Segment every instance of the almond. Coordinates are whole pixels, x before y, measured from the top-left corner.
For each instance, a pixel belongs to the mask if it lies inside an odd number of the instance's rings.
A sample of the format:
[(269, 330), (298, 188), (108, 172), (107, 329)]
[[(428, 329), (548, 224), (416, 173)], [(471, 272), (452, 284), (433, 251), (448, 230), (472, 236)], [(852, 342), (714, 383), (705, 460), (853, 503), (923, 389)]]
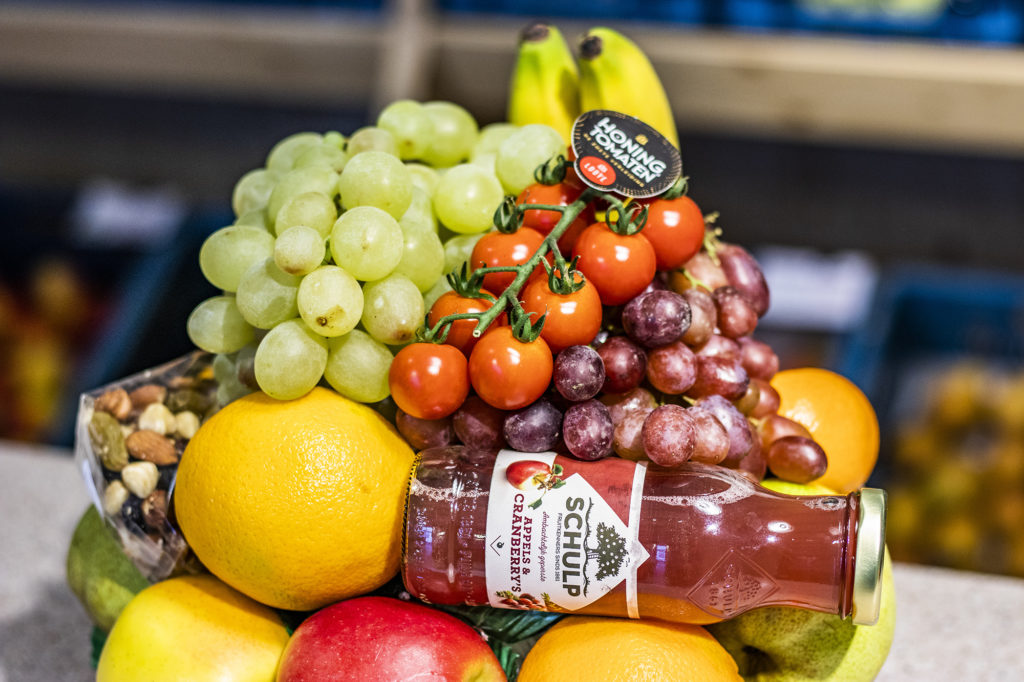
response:
[(161, 403), (165, 400), (167, 393), (166, 387), (156, 384), (145, 384), (133, 390), (129, 395), (133, 407), (140, 410), (153, 403)]
[(178, 457), (173, 442), (169, 439), (151, 430), (143, 429), (130, 435), (125, 442), (128, 452), (133, 458), (150, 462), (161, 466), (177, 463)]
[(94, 409), (98, 411), (105, 412), (113, 416), (119, 420), (126, 420), (130, 414), (132, 407), (132, 403), (126, 391), (122, 388), (117, 388), (105, 392), (98, 397), (94, 403)]

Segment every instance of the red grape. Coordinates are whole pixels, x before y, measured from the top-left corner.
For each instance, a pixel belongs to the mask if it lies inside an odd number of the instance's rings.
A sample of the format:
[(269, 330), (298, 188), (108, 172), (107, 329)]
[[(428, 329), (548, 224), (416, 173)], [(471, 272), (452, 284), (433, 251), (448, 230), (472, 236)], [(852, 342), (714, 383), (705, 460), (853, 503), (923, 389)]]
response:
[(526, 407), (506, 415), (504, 420), (503, 434), (510, 448), (523, 452), (542, 452), (552, 450), (558, 442), (563, 414), (547, 400), (542, 398)]
[(702, 250), (696, 254), (682, 266), (688, 274), (697, 279), (703, 286), (712, 291), (721, 286), (726, 286), (730, 283), (721, 265), (715, 263), (708, 253)]
[(649, 291), (634, 298), (627, 303), (622, 312), (622, 324), (628, 336), (641, 345), (648, 348), (654, 348), (674, 342), (682, 336), (689, 328), (691, 317), (690, 307), (685, 298), (675, 292), (667, 291)]
[(718, 334), (713, 334), (706, 340), (707, 341), (694, 352), (701, 356), (715, 356), (728, 358), (729, 360), (739, 362), (741, 357), (741, 350), (737, 341)]
[(398, 430), (415, 450), (421, 450), (433, 447), (446, 446), (452, 444), (455, 439), (451, 416), (433, 420), (421, 419), (405, 413), (400, 408), (396, 408), (395, 420)]
[(704, 410), (713, 415), (725, 427), (729, 440), (729, 449), (723, 464), (734, 468), (751, 450), (754, 445), (756, 435), (747, 419), (730, 401), (719, 395), (713, 395), (697, 400), (692, 410)]
[(751, 450), (739, 461), (733, 465), (730, 461), (729, 466), (752, 482), (757, 483), (764, 479), (767, 469), (766, 460), (763, 449), (755, 438)]
[(828, 464), (826, 455), (822, 448), (812, 439), (800, 436), (785, 436), (776, 440), (768, 447), (766, 458), (768, 467), (777, 478), (797, 483), (807, 483), (824, 475)]
[(743, 293), (752, 305), (758, 317), (763, 316), (768, 309), (770, 304), (769, 290), (760, 267), (752, 256), (740, 246), (733, 244), (721, 244), (717, 251), (717, 255), (721, 264), (721, 268), (728, 283)]
[(756, 408), (760, 400), (760, 387), (754, 380), (750, 380), (746, 391), (740, 398), (735, 400), (734, 403), (738, 410), (745, 415), (750, 415), (752, 411)]
[(756, 377), (751, 379), (751, 383), (759, 386), (759, 399), (757, 404), (751, 412), (750, 416), (757, 419), (762, 419), (777, 412), (780, 406), (781, 398), (777, 391), (772, 387), (768, 381)]
[(647, 379), (656, 389), (664, 393), (674, 395), (682, 394), (692, 387), (696, 379), (697, 360), (692, 350), (680, 339), (672, 343), (649, 351), (646, 372)]
[(777, 414), (772, 414), (762, 419), (758, 429), (759, 439), (764, 449), (768, 449), (773, 442), (781, 438), (791, 436), (798, 436), (808, 438), (812, 437), (806, 427), (795, 421)]
[(469, 447), (484, 450), (504, 447), (505, 443), (503, 432), (505, 412), (490, 405), (477, 396), (472, 395), (452, 414), (452, 423), (455, 433), (463, 444)]
[(651, 461), (662, 466), (673, 467), (681, 465), (691, 458), (696, 448), (697, 431), (694, 419), (689, 410), (678, 405), (667, 404), (654, 409), (647, 417), (642, 428), (641, 437), (645, 453)]
[(748, 335), (753, 332), (757, 324), (758, 316), (750, 300), (739, 290), (731, 285), (717, 288), (713, 293), (713, 298), (716, 306), (719, 329), (724, 336), (735, 339)]
[(624, 393), (639, 385), (644, 377), (646, 365), (646, 355), (640, 347), (625, 336), (615, 336), (610, 338), (596, 350), (604, 363), (606, 378), (603, 389), (606, 393)]
[(740, 348), (741, 364), (750, 377), (769, 381), (779, 371), (779, 358), (769, 345), (761, 341), (747, 337), (737, 339)]
[(600, 391), (605, 381), (604, 364), (598, 352), (588, 346), (575, 345), (566, 348), (559, 352), (554, 361), (553, 380), (556, 389), (565, 399), (576, 402), (593, 398)]
[(709, 293), (701, 289), (687, 289), (680, 294), (688, 301), (691, 311), (691, 322), (689, 327), (683, 335), (683, 340), (692, 347), (698, 347), (705, 343), (712, 335), (717, 325), (717, 311), (713, 299)]
[(728, 433), (720, 421), (709, 411), (691, 408), (690, 413), (694, 419), (697, 437), (695, 450), (691, 458), (692, 460), (709, 464), (717, 464), (723, 461), (728, 454), (730, 445)]
[(730, 400), (736, 400), (743, 396), (747, 389), (749, 378), (738, 362), (725, 357), (711, 356), (703, 356), (698, 354), (696, 366), (696, 381), (686, 393), (689, 397), (699, 398), (714, 395), (720, 395)]
[(587, 460), (598, 460), (611, 454), (614, 429), (608, 408), (597, 400), (591, 399), (586, 401), (574, 404), (565, 412), (562, 428), (564, 443), (570, 453), (578, 459)]
[(613, 450), (621, 457), (632, 460), (644, 459), (645, 453), (642, 438), (642, 431), (645, 420), (654, 407), (637, 409), (627, 414), (615, 424), (613, 435)]
[(645, 414), (657, 406), (657, 401), (649, 391), (642, 387), (638, 387), (624, 394), (609, 394), (601, 396), (600, 400), (608, 407), (611, 418), (616, 425), (629, 414), (637, 410), (643, 410)]

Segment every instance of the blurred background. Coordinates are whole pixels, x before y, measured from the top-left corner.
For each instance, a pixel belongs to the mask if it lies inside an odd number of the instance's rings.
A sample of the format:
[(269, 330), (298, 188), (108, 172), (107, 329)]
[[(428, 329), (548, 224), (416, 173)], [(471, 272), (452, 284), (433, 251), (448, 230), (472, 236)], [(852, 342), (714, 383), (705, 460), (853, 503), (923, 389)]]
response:
[(503, 120), (518, 31), (532, 19), (549, 18), (571, 39), (596, 24), (609, 23), (634, 38), (652, 58), (673, 101), (691, 193), (705, 211), (720, 211), (726, 239), (754, 250), (768, 277), (774, 305), (756, 335), (776, 347), (784, 367), (815, 365), (837, 370), (858, 383), (879, 410), (883, 451), (873, 483), (890, 489), (890, 543), (895, 558), (1024, 576), (1024, 32), (1024, 0), (375, 0), (0, 0), (0, 439), (70, 445), (78, 393), (190, 351), (184, 323), (193, 306), (214, 292), (199, 273), (196, 254), (206, 234), (231, 222), (230, 191), (241, 174), (261, 164), (274, 141), (301, 130), (350, 132), (375, 120), (382, 104), (400, 97), (455, 100), (484, 123)]

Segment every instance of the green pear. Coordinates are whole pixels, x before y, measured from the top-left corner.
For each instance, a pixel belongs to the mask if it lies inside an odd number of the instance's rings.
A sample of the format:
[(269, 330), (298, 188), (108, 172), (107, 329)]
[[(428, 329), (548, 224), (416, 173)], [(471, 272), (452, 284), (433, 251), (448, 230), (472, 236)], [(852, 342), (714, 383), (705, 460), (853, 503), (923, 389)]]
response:
[[(878, 622), (872, 626), (859, 626), (836, 615), (789, 607), (768, 607), (752, 610), (731, 620), (708, 626), (709, 630), (737, 662), (741, 674), (747, 680), (785, 682), (828, 680), (849, 682), (870, 681), (876, 677), (887, 657), (894, 634), (896, 608), (890, 556), (886, 548), (882, 577), (881, 609)], [(823, 494), (822, 490), (794, 484), (778, 485), (769, 482), (767, 487), (789, 494)]]
[(95, 507), (90, 506), (81, 517), (73, 534), (66, 561), (67, 582), (95, 624), (104, 631), (109, 631), (119, 614), (136, 593), (150, 584), (124, 553)]

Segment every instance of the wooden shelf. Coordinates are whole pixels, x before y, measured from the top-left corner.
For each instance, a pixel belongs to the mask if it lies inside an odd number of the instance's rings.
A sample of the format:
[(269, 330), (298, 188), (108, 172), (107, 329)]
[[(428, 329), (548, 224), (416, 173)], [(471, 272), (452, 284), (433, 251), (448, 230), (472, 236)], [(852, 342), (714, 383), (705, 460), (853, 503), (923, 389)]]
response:
[[(111, 7), (0, 5), (0, 82), (61, 86), (95, 86), (333, 105), (385, 101), (401, 96), (449, 98), (462, 103), (486, 121), (502, 118), (517, 31), (526, 20), (514, 17), (437, 16), (420, 0), (396, 0), (386, 14), (255, 8), (182, 6), (126, 10)], [(1024, 155), (1024, 50), (903, 41), (741, 34), (622, 22), (622, 29), (640, 41), (661, 73), (681, 126), (690, 130), (862, 144), (928, 148), (1017, 156)], [(567, 36), (582, 34), (586, 24), (558, 21)]]

